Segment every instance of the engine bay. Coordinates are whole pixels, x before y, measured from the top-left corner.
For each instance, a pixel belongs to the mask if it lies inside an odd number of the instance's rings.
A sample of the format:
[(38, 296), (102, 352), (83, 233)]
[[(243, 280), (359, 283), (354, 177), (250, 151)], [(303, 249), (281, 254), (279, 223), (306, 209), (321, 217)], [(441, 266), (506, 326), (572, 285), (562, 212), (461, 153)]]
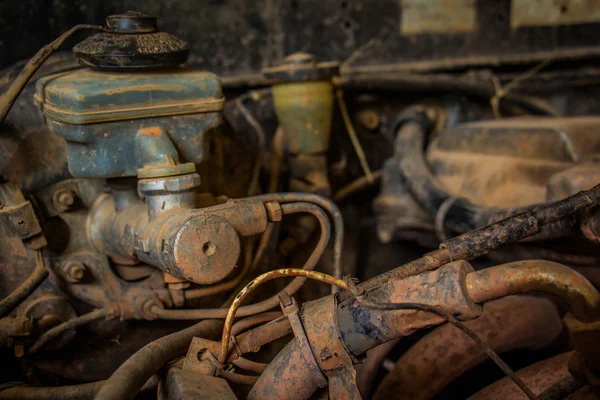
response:
[[(597, 67), (592, 56), (530, 54), (530, 59), (499, 58), (483, 68), (456, 61), (423, 62), (412, 69), (365, 66), (353, 69), (352, 62), (375, 44), (359, 45), (348, 59), (322, 58), (303, 50), (286, 54), (249, 75), (199, 68), (194, 44), (161, 29), (160, 16), (132, 11), (107, 16), (104, 25), (77, 25), (41, 49), (30, 60), (3, 71), (0, 90), (0, 399), (392, 399), (595, 399), (600, 391), (600, 355), (596, 340), (600, 327), (600, 150)], [(402, 29), (421, 29), (418, 24), (405, 22)], [(77, 38), (71, 52), (63, 48)]]

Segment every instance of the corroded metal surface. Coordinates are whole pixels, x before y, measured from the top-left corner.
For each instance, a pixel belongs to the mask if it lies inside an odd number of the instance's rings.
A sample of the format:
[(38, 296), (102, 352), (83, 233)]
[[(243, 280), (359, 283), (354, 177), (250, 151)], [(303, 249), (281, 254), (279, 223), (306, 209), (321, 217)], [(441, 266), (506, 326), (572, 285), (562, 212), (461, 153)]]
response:
[(466, 275), (466, 284), (469, 295), (475, 302), (483, 302), (513, 294), (538, 291), (556, 295), (566, 302), (571, 308), (574, 315), (584, 320), (594, 320), (598, 317), (600, 310), (600, 295), (593, 285), (582, 276), (566, 266), (557, 263), (541, 260), (529, 260), (510, 263), (493, 267)]
[[(393, 369), (384, 379), (377, 389), (374, 399), (430, 399), (455, 378), (487, 359), (485, 351), (457, 328), (448, 324), (437, 328), (420, 340), (399, 358)], [(486, 303), (480, 317), (464, 323), (470, 328), (498, 353), (519, 349), (542, 349), (557, 339), (563, 329), (558, 309), (550, 300), (541, 297), (523, 296), (511, 296)]]
[[(528, 385), (535, 394), (539, 394), (555, 383), (562, 380), (570, 375), (567, 368), (567, 362), (572, 353), (565, 353), (532, 365), (521, 370), (517, 371), (517, 375)], [(487, 387), (470, 397), (470, 400), (516, 400), (527, 399), (526, 395), (515, 385), (513, 381), (506, 377)]]

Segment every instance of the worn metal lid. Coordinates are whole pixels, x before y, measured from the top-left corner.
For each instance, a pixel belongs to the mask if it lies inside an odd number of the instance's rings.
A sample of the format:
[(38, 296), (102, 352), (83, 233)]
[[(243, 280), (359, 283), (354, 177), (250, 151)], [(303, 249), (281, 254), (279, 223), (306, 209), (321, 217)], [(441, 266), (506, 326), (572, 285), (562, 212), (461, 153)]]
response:
[(94, 68), (119, 70), (126, 69), (138, 69), (159, 68), (177, 66), (186, 62), (189, 54), (189, 45), (184, 41), (170, 34), (158, 31), (157, 19), (151, 16), (132, 11), (126, 13), (107, 17), (105, 31), (92, 36), (77, 44), (72, 50), (81, 65)]
[(318, 80), (329, 80), (339, 73), (339, 62), (324, 62), (318, 63), (315, 57), (311, 54), (298, 52), (287, 56), (279, 66), (264, 69), (263, 73), (267, 79), (277, 82), (288, 82)]
[(99, 71), (88, 69), (80, 69), (40, 78), (36, 85), (35, 101), (49, 119), (70, 124), (85, 124), (134, 119), (222, 111), (224, 100), (219, 78), (212, 73), (185, 68), (177, 68), (167, 71), (139, 72), (134, 73)]

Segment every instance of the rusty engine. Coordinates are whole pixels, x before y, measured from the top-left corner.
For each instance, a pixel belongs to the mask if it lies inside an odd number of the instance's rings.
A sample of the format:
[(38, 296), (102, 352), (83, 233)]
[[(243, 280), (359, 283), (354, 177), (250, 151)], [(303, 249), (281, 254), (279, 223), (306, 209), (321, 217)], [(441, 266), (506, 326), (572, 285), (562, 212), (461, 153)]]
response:
[[(5, 70), (0, 83), (0, 399), (357, 399), (596, 399), (600, 393), (600, 154), (598, 48), (575, 48), (480, 57), (355, 66), (356, 61), (381, 43), (381, 35), (361, 46), (346, 39), (347, 59), (310, 55), (304, 45), (267, 61), (255, 73), (235, 75), (203, 68), (196, 45), (160, 29), (157, 17), (135, 10), (108, 16), (103, 25), (76, 25), (37, 52), (29, 61)], [(458, 33), (472, 29), (475, 1), (458, 1), (454, 11), (426, 14), (440, 1), (402, 1), (402, 36), (454, 24)], [(574, 33), (579, 18), (600, 18), (600, 7), (592, 4), (576, 15), (577, 1), (563, 1), (559, 11)], [(517, 14), (525, 2), (512, 0), (510, 26), (540, 25), (545, 13)], [(341, 2), (345, 13), (371, 13), (364, 2)], [(459, 20), (444, 17), (463, 6)]]

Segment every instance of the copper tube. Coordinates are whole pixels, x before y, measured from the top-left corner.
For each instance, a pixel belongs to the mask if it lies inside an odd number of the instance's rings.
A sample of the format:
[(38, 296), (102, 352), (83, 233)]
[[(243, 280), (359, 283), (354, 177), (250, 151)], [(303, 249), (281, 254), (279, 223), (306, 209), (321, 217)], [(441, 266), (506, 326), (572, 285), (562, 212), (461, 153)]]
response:
[[(319, 221), (321, 228), (321, 235), (318, 242), (309, 258), (304, 264), (303, 269), (307, 271), (313, 270), (324, 252), (330, 239), (331, 229), (327, 216), (323, 210), (315, 204), (299, 202), (300, 203), (283, 204), (282, 207), (284, 214), (289, 214), (305, 212), (314, 215)], [(211, 309), (179, 309), (169, 310), (156, 306), (150, 309), (155, 316), (162, 319), (177, 320), (203, 319), (216, 318), (226, 318), (228, 314), (227, 308)], [(266, 300), (250, 305), (241, 307), (237, 313), (238, 317), (253, 315), (267, 311), (277, 306), (279, 302), (277, 295), (275, 295)], [(296, 275), (300, 278), (296, 278), (286, 286), (285, 290), (291, 295), (298, 291), (305, 282), (305, 278), (300, 275)]]
[(237, 321), (232, 327), (231, 330), (232, 335), (235, 336), (254, 326), (274, 320), (282, 316), (282, 312), (278, 311), (272, 311), (254, 315)]
[[(316, 271), (301, 269), (288, 268), (271, 271), (261, 275), (253, 280), (240, 291), (234, 300), (229, 309), (225, 320), (221, 344), (221, 351), (218, 358), (219, 364), (225, 364), (227, 358), (231, 335), (231, 327), (237, 311), (244, 299), (254, 290), (262, 284), (271, 280), (284, 277), (300, 277), (312, 279), (327, 283), (331, 285), (335, 285), (345, 290), (349, 289), (346, 283), (342, 280), (332, 276)], [(287, 293), (287, 286), (285, 290)]]
[(600, 314), (600, 295), (593, 285), (582, 276), (570, 268), (558, 263), (542, 260), (527, 260), (508, 263), (467, 274), (466, 279), (466, 284), (469, 295), (473, 301), (480, 303), (497, 298), (520, 293), (537, 291), (556, 295), (566, 302), (570, 306), (574, 316), (583, 321), (595, 320)]
[[(574, 352), (569, 352), (550, 358), (517, 371), (517, 375), (531, 388), (534, 393), (538, 395), (553, 384), (562, 380), (570, 375), (567, 366), (568, 360)], [(471, 400), (516, 400), (526, 399), (525, 395), (508, 378), (504, 378), (479, 391), (469, 398)]]
[[(383, 379), (374, 396), (374, 400), (408, 398), (415, 400), (432, 398), (449, 383), (465, 372), (483, 362), (488, 357), (482, 348), (454, 326), (446, 324), (437, 328), (425, 336), (404, 353), (396, 363), (394, 369)], [(483, 312), (478, 318), (463, 322), (497, 352), (504, 352), (516, 349), (539, 349), (549, 345), (563, 332), (563, 326), (558, 309), (551, 300), (542, 297), (524, 296), (508, 296), (485, 304)]]

